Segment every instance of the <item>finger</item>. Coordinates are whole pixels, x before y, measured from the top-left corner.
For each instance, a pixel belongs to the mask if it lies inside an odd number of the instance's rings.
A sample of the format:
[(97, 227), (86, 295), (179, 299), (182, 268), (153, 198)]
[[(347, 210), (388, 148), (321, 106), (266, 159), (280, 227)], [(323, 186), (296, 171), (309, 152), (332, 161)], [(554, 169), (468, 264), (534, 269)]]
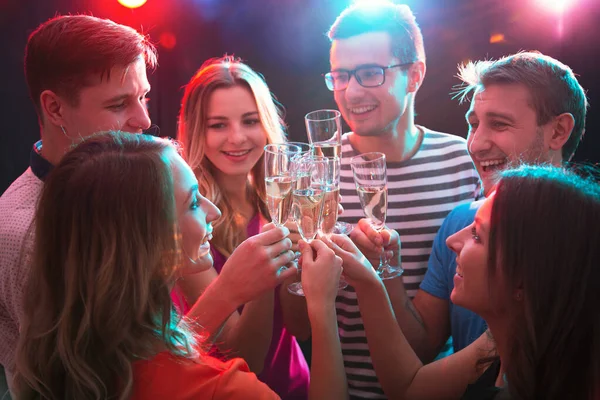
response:
[(295, 254), (291, 250), (287, 250), (272, 259), (272, 264), (277, 268), (279, 268), (286, 265), (291, 262), (295, 259)]
[(338, 203), (338, 215), (342, 215), (344, 211), (344, 209), (341, 203), (341, 195), (340, 198), (340, 203)]
[(377, 253), (381, 252), (381, 245), (378, 245), (371, 240), (363, 230), (362, 230), (359, 225), (358, 229), (353, 229), (349, 236), (352, 241), (361, 249), (366, 252)]
[(261, 245), (269, 245), (280, 241), (289, 235), (290, 232), (289, 229), (284, 226), (282, 227), (276, 227), (272, 229), (265, 232), (262, 232), (257, 235), (253, 236), (251, 239), (257, 243)]
[(366, 218), (364, 218), (359, 221), (358, 226), (361, 231), (368, 237), (371, 242), (380, 247), (383, 245), (383, 241), (379, 232), (375, 230)]
[(285, 251), (292, 250), (292, 241), (288, 238), (284, 238), (284, 239), (271, 245), (267, 245), (265, 248), (266, 253), (268, 258), (274, 258)]
[(312, 248), (308, 243), (303, 240), (302, 239), (299, 243), (299, 249), (301, 253), (302, 262), (305, 263), (310, 263), (314, 261), (313, 249)]
[(346, 253), (350, 255), (358, 250), (354, 244), (347, 236), (334, 234), (335, 235), (331, 235), (329, 239), (325, 238), (326, 242), (333, 251), (338, 255), (342, 254), (346, 254)]
[(288, 265), (279, 268), (277, 274), (277, 280), (278, 282), (282, 282), (286, 280), (296, 276), (298, 271), (297, 270), (294, 263), (289, 263)]
[(261, 232), (266, 232), (275, 228), (277, 226), (271, 222), (269, 222), (261, 227)]

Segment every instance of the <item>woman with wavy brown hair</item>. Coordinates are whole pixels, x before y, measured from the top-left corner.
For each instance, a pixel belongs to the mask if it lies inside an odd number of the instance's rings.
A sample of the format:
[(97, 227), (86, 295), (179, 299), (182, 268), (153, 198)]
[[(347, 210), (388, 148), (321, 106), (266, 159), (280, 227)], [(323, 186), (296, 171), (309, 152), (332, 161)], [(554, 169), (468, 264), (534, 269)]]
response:
[[(266, 205), (263, 147), (268, 143), (285, 142), (282, 111), (263, 78), (246, 64), (231, 56), (207, 60), (191, 79), (185, 88), (179, 120), (178, 138), (183, 144), (184, 157), (196, 174), (202, 192), (219, 207), (223, 215), (216, 223), (211, 244), (211, 250), (215, 261), (214, 268), (205, 273), (188, 276), (177, 282), (189, 304), (212, 282), (234, 250), (243, 240), (260, 232), (261, 226), (271, 220)], [(228, 319), (217, 342), (218, 348), (225, 355), (233, 354), (243, 357), (255, 373), (284, 399), (306, 399), (308, 393), (309, 373), (307, 364), (294, 336), (307, 337), (311, 334), (298, 328), (309, 326), (297, 316), (307, 313), (295, 311), (296, 307), (305, 308), (303, 301), (289, 294), (283, 285), (246, 305)], [(181, 308), (185, 314), (187, 308), (184, 302)]]
[(173, 306), (170, 294), (178, 277), (205, 271), (213, 266), (209, 242), (220, 211), (199, 193), (196, 177), (169, 141), (148, 136), (113, 132), (88, 138), (67, 154), (49, 175), (44, 187), (35, 221), (35, 246), (31, 275), (26, 288), (25, 319), (21, 329), (17, 353), (16, 389), (18, 398), (70, 399), (223, 398), (277, 398), (276, 394), (249, 372), (244, 360), (235, 359), (225, 363), (206, 355), (201, 346), (206, 336), (214, 335), (227, 317), (241, 305), (271, 290), (294, 271), (279, 271), (294, 258), (287, 229), (274, 227), (243, 242), (230, 257), (221, 274), (194, 304), (183, 320)]
[(488, 325), (489, 331), (463, 350), (424, 366), (411, 348), (396, 321), (385, 288), (370, 264), (349, 238), (335, 235), (330, 245), (343, 260), (344, 276), (356, 290), (371, 355), (377, 376), (387, 396), (394, 399), (496, 399), (595, 400), (600, 398), (600, 310), (600, 186), (591, 176), (583, 177), (562, 168), (547, 166), (523, 166), (501, 172), (501, 178), (494, 192), (481, 205), (472, 224), (448, 238), (446, 243), (456, 253), (457, 265), (451, 301), (482, 316)]

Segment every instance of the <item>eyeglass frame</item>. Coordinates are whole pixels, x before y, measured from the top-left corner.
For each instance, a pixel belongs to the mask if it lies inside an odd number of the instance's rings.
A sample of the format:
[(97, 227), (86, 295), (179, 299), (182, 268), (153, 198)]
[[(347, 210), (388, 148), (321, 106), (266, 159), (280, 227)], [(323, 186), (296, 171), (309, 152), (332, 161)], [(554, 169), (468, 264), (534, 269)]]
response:
[[(386, 76), (386, 71), (392, 68), (409, 66), (415, 63), (415, 61), (410, 62), (385, 66), (375, 65), (377, 64), (370, 65), (368, 64), (359, 66), (353, 70), (348, 70), (342, 69), (328, 72), (322, 75), (324, 78), (327, 88), (331, 91), (339, 91), (347, 89), (347, 88), (353, 75), (359, 85), (366, 88), (370, 88), (382, 86), (385, 82)], [(380, 68), (382, 71), (382, 82), (376, 85), (370, 86), (363, 85), (363, 84), (356, 74), (360, 70), (368, 69), (369, 68)], [(348, 75), (348, 80), (346, 86), (342, 89), (335, 89), (334, 87), (333, 80), (331, 80), (331, 89), (327, 83), (331, 76), (332, 72), (346, 72)]]

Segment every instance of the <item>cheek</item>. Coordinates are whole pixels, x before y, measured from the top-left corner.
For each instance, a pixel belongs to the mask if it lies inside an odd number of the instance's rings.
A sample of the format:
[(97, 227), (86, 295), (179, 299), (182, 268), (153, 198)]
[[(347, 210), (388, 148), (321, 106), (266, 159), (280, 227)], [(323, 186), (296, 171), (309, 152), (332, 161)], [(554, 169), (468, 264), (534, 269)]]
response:
[(201, 241), (205, 235), (206, 231), (205, 226), (202, 222), (199, 211), (197, 211), (198, 216), (188, 215), (181, 219), (179, 226), (182, 237), (182, 244), (187, 254), (191, 257), (195, 257), (197, 251)]

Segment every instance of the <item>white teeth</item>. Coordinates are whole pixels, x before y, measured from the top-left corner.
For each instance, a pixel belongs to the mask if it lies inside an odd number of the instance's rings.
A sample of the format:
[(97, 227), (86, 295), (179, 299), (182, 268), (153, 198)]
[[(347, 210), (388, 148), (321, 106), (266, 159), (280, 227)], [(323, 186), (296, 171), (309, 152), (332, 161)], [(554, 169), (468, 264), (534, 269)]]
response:
[(362, 114), (373, 110), (377, 107), (375, 106), (366, 106), (362, 107), (352, 108), (349, 110), (354, 114)]
[(485, 167), (502, 164), (507, 160), (503, 159), (499, 159), (501, 160), (490, 160), (480, 161), (480, 164)]
[(205, 244), (213, 238), (212, 233), (210, 233), (206, 236), (205, 236), (201, 242), (201, 245), (204, 245)]
[(235, 152), (222, 152), (225, 153), (226, 155), (235, 156), (242, 156), (249, 153), (251, 150), (252, 149), (248, 150), (247, 150)]

